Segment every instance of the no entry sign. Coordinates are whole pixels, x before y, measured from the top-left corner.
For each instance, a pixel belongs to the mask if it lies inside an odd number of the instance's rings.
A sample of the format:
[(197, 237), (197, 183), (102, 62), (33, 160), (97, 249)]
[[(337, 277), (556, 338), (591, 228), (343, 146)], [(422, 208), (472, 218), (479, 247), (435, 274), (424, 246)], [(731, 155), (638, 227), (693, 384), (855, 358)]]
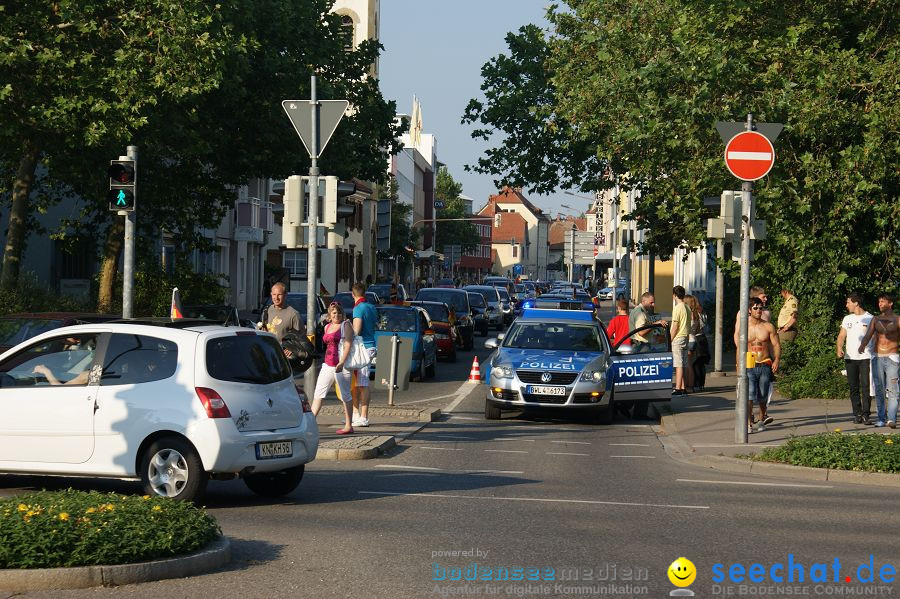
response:
[(767, 175), (774, 164), (775, 154), (773, 144), (763, 135), (755, 131), (744, 131), (731, 138), (726, 145), (725, 156), (726, 166), (733, 175), (739, 179), (746, 181), (755, 181)]

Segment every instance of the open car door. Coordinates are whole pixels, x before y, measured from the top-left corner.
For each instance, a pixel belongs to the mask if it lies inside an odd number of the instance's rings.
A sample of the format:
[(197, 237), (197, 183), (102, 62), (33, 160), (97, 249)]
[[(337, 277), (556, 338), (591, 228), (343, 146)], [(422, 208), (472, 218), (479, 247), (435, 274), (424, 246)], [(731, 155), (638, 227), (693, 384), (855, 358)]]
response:
[(668, 328), (664, 325), (649, 325), (630, 332), (613, 346), (611, 376), (613, 382), (615, 401), (671, 401), (673, 375), (673, 363)]

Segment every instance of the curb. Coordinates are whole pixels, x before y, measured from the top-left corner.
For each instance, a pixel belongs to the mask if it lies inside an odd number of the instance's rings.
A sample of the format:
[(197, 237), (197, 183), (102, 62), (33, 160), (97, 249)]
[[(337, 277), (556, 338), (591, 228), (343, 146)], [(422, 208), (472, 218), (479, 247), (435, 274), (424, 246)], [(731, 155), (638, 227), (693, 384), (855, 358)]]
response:
[(651, 403), (652, 408), (660, 417), (660, 426), (654, 428), (668, 455), (676, 460), (698, 466), (733, 473), (762, 475), (780, 478), (788, 478), (812, 481), (824, 481), (900, 488), (900, 476), (890, 473), (877, 473), (824, 468), (814, 468), (774, 462), (762, 462), (726, 456), (693, 455), (693, 449), (678, 432), (674, 413), (668, 404)]
[(373, 459), (385, 453), (396, 445), (395, 437), (389, 435), (381, 436), (367, 436), (360, 435), (347, 439), (338, 439), (326, 441), (320, 444), (316, 456), (316, 460), (356, 460)]
[(115, 586), (197, 575), (217, 569), (231, 561), (231, 543), (227, 537), (221, 536), (202, 550), (188, 555), (152, 561), (117, 565), (101, 565), (65, 568), (27, 569), (0, 569), (0, 589), (13, 592), (37, 590), (85, 588), (100, 586)]
[[(433, 422), (440, 418), (442, 412), (440, 409), (430, 408), (411, 408), (399, 406), (373, 406), (369, 405), (369, 412), (370, 417), (386, 416), (407, 418), (411, 421), (424, 422)], [(330, 405), (323, 406), (319, 413), (323, 415), (343, 417), (343, 409), (339, 406)]]

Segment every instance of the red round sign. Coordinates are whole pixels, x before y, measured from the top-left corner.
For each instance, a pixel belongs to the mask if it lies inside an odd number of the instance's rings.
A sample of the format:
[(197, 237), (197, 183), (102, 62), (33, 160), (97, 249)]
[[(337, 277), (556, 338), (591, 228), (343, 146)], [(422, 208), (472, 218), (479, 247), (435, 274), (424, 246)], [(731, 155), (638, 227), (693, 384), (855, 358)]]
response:
[(755, 181), (767, 175), (774, 164), (775, 154), (773, 144), (763, 135), (755, 131), (745, 131), (736, 135), (726, 144), (725, 155), (725, 160), (728, 170), (736, 177), (745, 181)]

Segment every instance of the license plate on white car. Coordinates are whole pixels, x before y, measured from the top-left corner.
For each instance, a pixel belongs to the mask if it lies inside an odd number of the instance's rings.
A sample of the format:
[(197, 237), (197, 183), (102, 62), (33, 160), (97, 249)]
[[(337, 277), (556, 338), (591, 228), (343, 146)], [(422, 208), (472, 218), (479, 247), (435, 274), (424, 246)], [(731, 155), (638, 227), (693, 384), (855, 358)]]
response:
[(529, 385), (526, 390), (526, 394), (543, 395), (562, 396), (566, 395), (566, 387), (560, 386), (537, 386)]
[(292, 457), (292, 443), (289, 441), (285, 441), (281, 442), (261, 442), (256, 444), (256, 455), (257, 459), (268, 459), (288, 457)]

